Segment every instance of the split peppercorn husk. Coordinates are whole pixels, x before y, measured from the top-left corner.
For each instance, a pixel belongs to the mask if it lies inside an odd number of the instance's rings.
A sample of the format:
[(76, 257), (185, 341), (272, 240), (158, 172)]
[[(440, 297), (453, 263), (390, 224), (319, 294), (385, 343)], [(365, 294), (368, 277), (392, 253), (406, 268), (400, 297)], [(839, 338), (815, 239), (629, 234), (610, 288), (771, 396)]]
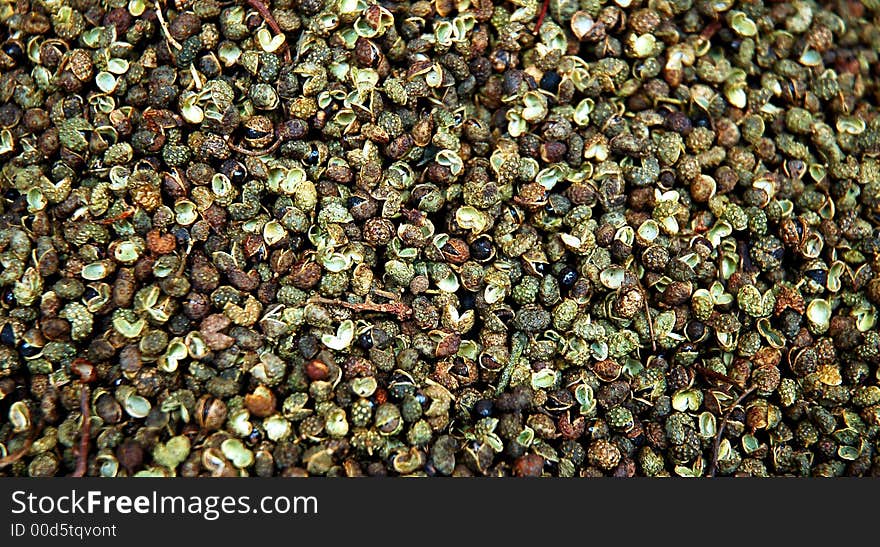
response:
[(457, 476), (835, 476), (880, 474), (880, 328), (880, 116), (880, 4), (872, 1), (536, 0), (402, 0), (178, 0), (1, 0), (0, 19), (0, 474), (22, 476), (452, 475)]

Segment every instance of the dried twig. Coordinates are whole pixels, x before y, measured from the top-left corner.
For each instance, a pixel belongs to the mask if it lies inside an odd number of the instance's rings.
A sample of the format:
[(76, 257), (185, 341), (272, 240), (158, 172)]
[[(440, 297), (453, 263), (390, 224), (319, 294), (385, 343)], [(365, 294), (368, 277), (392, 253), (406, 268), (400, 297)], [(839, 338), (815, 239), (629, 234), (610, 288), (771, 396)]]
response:
[(155, 12), (159, 25), (168, 44), (178, 50), (182, 50), (182, 45), (171, 36), (162, 12), (162, 9), (158, 1), (155, 2)]
[(330, 299), (316, 296), (309, 299), (315, 303), (345, 307), (357, 311), (369, 311), (395, 314), (401, 322), (412, 314), (412, 309), (407, 305), (400, 301), (396, 301), (388, 303), (376, 303), (372, 302), (356, 303), (352, 303), (336, 299)]
[(537, 35), (539, 31), (548, 12), (549, 7), (550, 3), (550, 0), (544, 0), (535, 26), (533, 32), (533, 34)]
[(90, 422), (89, 399), (90, 391), (88, 385), (83, 382), (81, 392), (81, 410), (82, 416), (81, 435), (77, 457), (76, 466), (72, 476), (77, 477), (84, 477), (87, 470), (88, 457), (90, 441)]
[[(274, 32), (277, 34), (283, 35), (284, 33), (266, 5), (260, 0), (246, 0), (247, 4), (259, 12), (270, 28)], [(287, 63), (291, 63), (291, 55), (289, 45), (285, 39), (285, 43), (281, 46), (284, 48), (284, 59)]]
[(26, 454), (32, 445), (35, 436), (32, 432), (25, 441), (23, 446), (18, 450), (0, 459), (0, 468), (2, 468), (12, 464), (18, 460)]
[(241, 147), (235, 143), (229, 142), (229, 147), (236, 152), (244, 155), (251, 156), (261, 156), (270, 154), (276, 150), (281, 144), (281, 140), (277, 139), (274, 143), (267, 148), (258, 150), (252, 150)]
[(752, 387), (743, 392), (740, 396), (727, 411), (718, 429), (714, 442), (712, 459), (709, 467), (708, 474), (709, 478), (715, 476), (719, 452), (721, 440), (730, 416), (736, 407), (742, 403), (750, 394), (757, 390), (757, 386), (753, 385)]
[(729, 376), (715, 371), (699, 365), (697, 365), (693, 368), (698, 372), (703, 375), (710, 378), (727, 383), (736, 387), (742, 387), (741, 384)]
[(97, 223), (103, 225), (109, 225), (114, 223), (128, 218), (132, 216), (135, 212), (135, 208), (129, 208), (119, 214), (109, 218), (98, 220)]

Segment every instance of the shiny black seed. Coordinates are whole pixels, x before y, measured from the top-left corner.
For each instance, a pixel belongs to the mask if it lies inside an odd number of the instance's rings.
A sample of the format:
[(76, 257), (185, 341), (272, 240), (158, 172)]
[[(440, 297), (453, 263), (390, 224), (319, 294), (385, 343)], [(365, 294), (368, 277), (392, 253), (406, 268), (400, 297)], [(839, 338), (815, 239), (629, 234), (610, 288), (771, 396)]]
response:
[(348, 198), (347, 203), (349, 210), (354, 208), (362, 204), (367, 201), (362, 197), (353, 195)]
[(688, 323), (685, 328), (685, 333), (688, 339), (692, 341), (701, 339), (705, 332), (705, 326), (702, 322), (694, 320)]
[(358, 336), (358, 345), (363, 349), (367, 350), (373, 348), (372, 330), (370, 329), (365, 331)]
[(21, 195), (19, 191), (13, 188), (9, 188), (4, 194), (5, 199), (10, 200), (8, 201), (13, 201), (17, 200), (20, 196)]
[(239, 184), (243, 183), (247, 175), (247, 171), (244, 165), (236, 161), (235, 164), (232, 168), (229, 173), (229, 177), (230, 181), (234, 184)]
[(825, 284), (827, 280), (827, 270), (816, 269), (818, 270), (812, 270), (805, 272), (805, 275), (821, 285)]
[(258, 444), (262, 441), (263, 437), (260, 429), (255, 427), (247, 437), (246, 440), (249, 445), (253, 446)]
[(9, 306), (17, 306), (17, 301), (11, 288), (7, 288), (3, 294), (2, 299), (3, 299), (3, 303)]
[(32, 345), (26, 342), (22, 342), (19, 347), (19, 352), (22, 356), (26, 358), (35, 356), (41, 352), (42, 348)]
[(469, 291), (463, 291), (459, 296), (459, 300), (460, 308), (464, 310), (473, 309), (476, 303), (476, 299), (475, 294)]
[(477, 401), (473, 408), (474, 412), (477, 416), (484, 417), (488, 417), (492, 415), (494, 409), (494, 405), (492, 401), (488, 399), (482, 399)]
[(98, 291), (91, 287), (86, 287), (83, 293), (83, 299), (87, 302), (100, 295), (99, 294)]
[(784, 254), (784, 249), (780, 247), (781, 248), (774, 249), (770, 254), (773, 258), (777, 260), (781, 260), (783, 258)]
[(709, 118), (701, 115), (697, 117), (697, 118), (693, 120), (693, 126), (696, 127), (704, 127), (702, 128), (710, 127), (711, 124)]
[(15, 335), (14, 330), (11, 324), (7, 323), (0, 330), (0, 341), (5, 345), (10, 346), (14, 346), (15, 342)]
[(16, 64), (21, 62), (24, 58), (24, 53), (21, 47), (18, 43), (12, 42), (6, 42), (2, 47), (3, 52), (11, 58)]
[(578, 275), (576, 270), (569, 266), (565, 266), (561, 271), (558, 279), (561, 286), (565, 288), (569, 288), (573, 286), (578, 279)]
[(267, 132), (252, 128), (246, 128), (244, 133), (246, 138), (253, 140), (264, 138), (270, 134)]
[(547, 264), (542, 262), (536, 262), (532, 265), (535, 272), (540, 275), (543, 275), (547, 269)]
[(312, 145), (311, 149), (308, 153), (303, 160), (305, 164), (312, 166), (317, 165), (320, 158), (320, 153), (316, 145)]
[(483, 237), (474, 241), (470, 246), (470, 255), (476, 260), (487, 260), (492, 257), (493, 246), (492, 241), (487, 238)]
[(560, 75), (554, 71), (548, 71), (543, 74), (539, 84), (540, 88), (546, 91), (553, 93), (557, 92), (562, 79)]

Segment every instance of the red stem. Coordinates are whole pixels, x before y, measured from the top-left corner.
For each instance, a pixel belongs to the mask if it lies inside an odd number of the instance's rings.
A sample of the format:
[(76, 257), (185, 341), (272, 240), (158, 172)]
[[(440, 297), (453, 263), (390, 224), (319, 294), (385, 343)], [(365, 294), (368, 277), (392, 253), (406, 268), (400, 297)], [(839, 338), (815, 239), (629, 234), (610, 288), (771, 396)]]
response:
[[(246, 0), (248, 5), (257, 10), (272, 30), (277, 34), (283, 34), (282, 30), (266, 5), (260, 0)], [(282, 47), (285, 47), (284, 56), (286, 62), (291, 62), (291, 57), (290, 50), (286, 41)]]
[(90, 422), (89, 399), (89, 387), (83, 382), (81, 393), (81, 408), (82, 418), (81, 435), (75, 471), (71, 476), (78, 477), (84, 477), (87, 470), (88, 456), (90, 441)]
[(537, 34), (547, 14), (549, 8), (550, 0), (544, 0), (534, 29), (532, 34)]

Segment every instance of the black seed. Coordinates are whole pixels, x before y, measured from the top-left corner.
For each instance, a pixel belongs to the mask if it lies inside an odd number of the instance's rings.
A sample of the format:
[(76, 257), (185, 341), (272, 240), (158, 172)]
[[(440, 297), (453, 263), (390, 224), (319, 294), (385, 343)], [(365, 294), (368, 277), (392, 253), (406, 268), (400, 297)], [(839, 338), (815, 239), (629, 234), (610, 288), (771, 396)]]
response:
[(320, 153), (316, 145), (312, 145), (310, 152), (306, 156), (303, 160), (307, 165), (313, 166), (317, 165), (320, 158)]
[(42, 348), (34, 346), (26, 342), (22, 342), (19, 347), (19, 352), (24, 358), (32, 357), (38, 354), (42, 351)]
[(5, 345), (14, 346), (15, 342), (15, 335), (14, 330), (11, 324), (7, 323), (0, 330), (0, 341)]
[(17, 43), (13, 42), (8, 42), (3, 45), (2, 49), (4, 53), (10, 57), (16, 64), (20, 63), (24, 58), (24, 53), (21, 47)]
[(576, 270), (570, 266), (566, 266), (560, 273), (558, 279), (561, 287), (569, 288), (573, 286), (578, 279), (578, 275)]
[(816, 270), (812, 270), (805, 272), (805, 276), (806, 276), (813, 280), (821, 285), (825, 284), (827, 280), (827, 271), (818, 269)]
[(428, 144), (423, 150), (423, 155), (420, 164), (424, 164), (433, 160), (439, 150), (436, 146), (432, 144)]
[(487, 260), (492, 257), (493, 246), (492, 241), (487, 238), (483, 237), (477, 239), (470, 245), (471, 255), (475, 260)]
[(488, 399), (481, 399), (475, 404), (473, 409), (475, 414), (481, 417), (488, 417), (492, 415), (494, 409), (494, 405), (492, 401)]
[(98, 291), (91, 287), (86, 287), (83, 292), (83, 300), (87, 302), (100, 295), (99, 294)]
[(475, 294), (469, 291), (463, 291), (459, 296), (459, 302), (461, 309), (465, 310), (474, 309), (476, 302)]
[(537, 263), (533, 263), (533, 267), (536, 273), (542, 275), (544, 274), (547, 268), (547, 264), (542, 262), (535, 262)]
[(773, 258), (777, 260), (781, 260), (783, 257), (785, 252), (783, 248), (779, 247), (779, 248), (773, 250), (770, 254)]
[(562, 79), (560, 75), (554, 71), (548, 71), (543, 74), (539, 84), (540, 88), (546, 91), (553, 93), (557, 92)]
[(348, 198), (347, 203), (349, 210), (354, 208), (364, 203), (366, 200), (359, 196), (353, 195)]
[(246, 128), (244, 133), (246, 138), (253, 140), (264, 138), (270, 134), (268, 132), (262, 131), (252, 128)]
[(191, 238), (190, 234), (185, 228), (181, 227), (173, 231), (178, 245), (185, 245)]
[(3, 303), (9, 306), (17, 306), (17, 301), (11, 288), (7, 288), (2, 297)]
[(10, 200), (8, 201), (13, 201), (17, 200), (20, 196), (21, 195), (19, 191), (13, 188), (9, 188), (4, 194), (5, 199)]
[(373, 348), (372, 329), (369, 329), (362, 333), (358, 337), (358, 345), (363, 349), (367, 350)]
[(248, 444), (252, 446), (259, 444), (262, 440), (262, 434), (259, 428), (254, 427), (246, 439)]
[(685, 328), (685, 333), (688, 339), (692, 341), (701, 339), (705, 332), (705, 326), (702, 322), (694, 320), (688, 323)]
[(235, 184), (239, 184), (243, 183), (247, 175), (247, 171), (245, 167), (240, 162), (235, 162), (235, 164), (229, 173), (229, 178), (231, 182)]

